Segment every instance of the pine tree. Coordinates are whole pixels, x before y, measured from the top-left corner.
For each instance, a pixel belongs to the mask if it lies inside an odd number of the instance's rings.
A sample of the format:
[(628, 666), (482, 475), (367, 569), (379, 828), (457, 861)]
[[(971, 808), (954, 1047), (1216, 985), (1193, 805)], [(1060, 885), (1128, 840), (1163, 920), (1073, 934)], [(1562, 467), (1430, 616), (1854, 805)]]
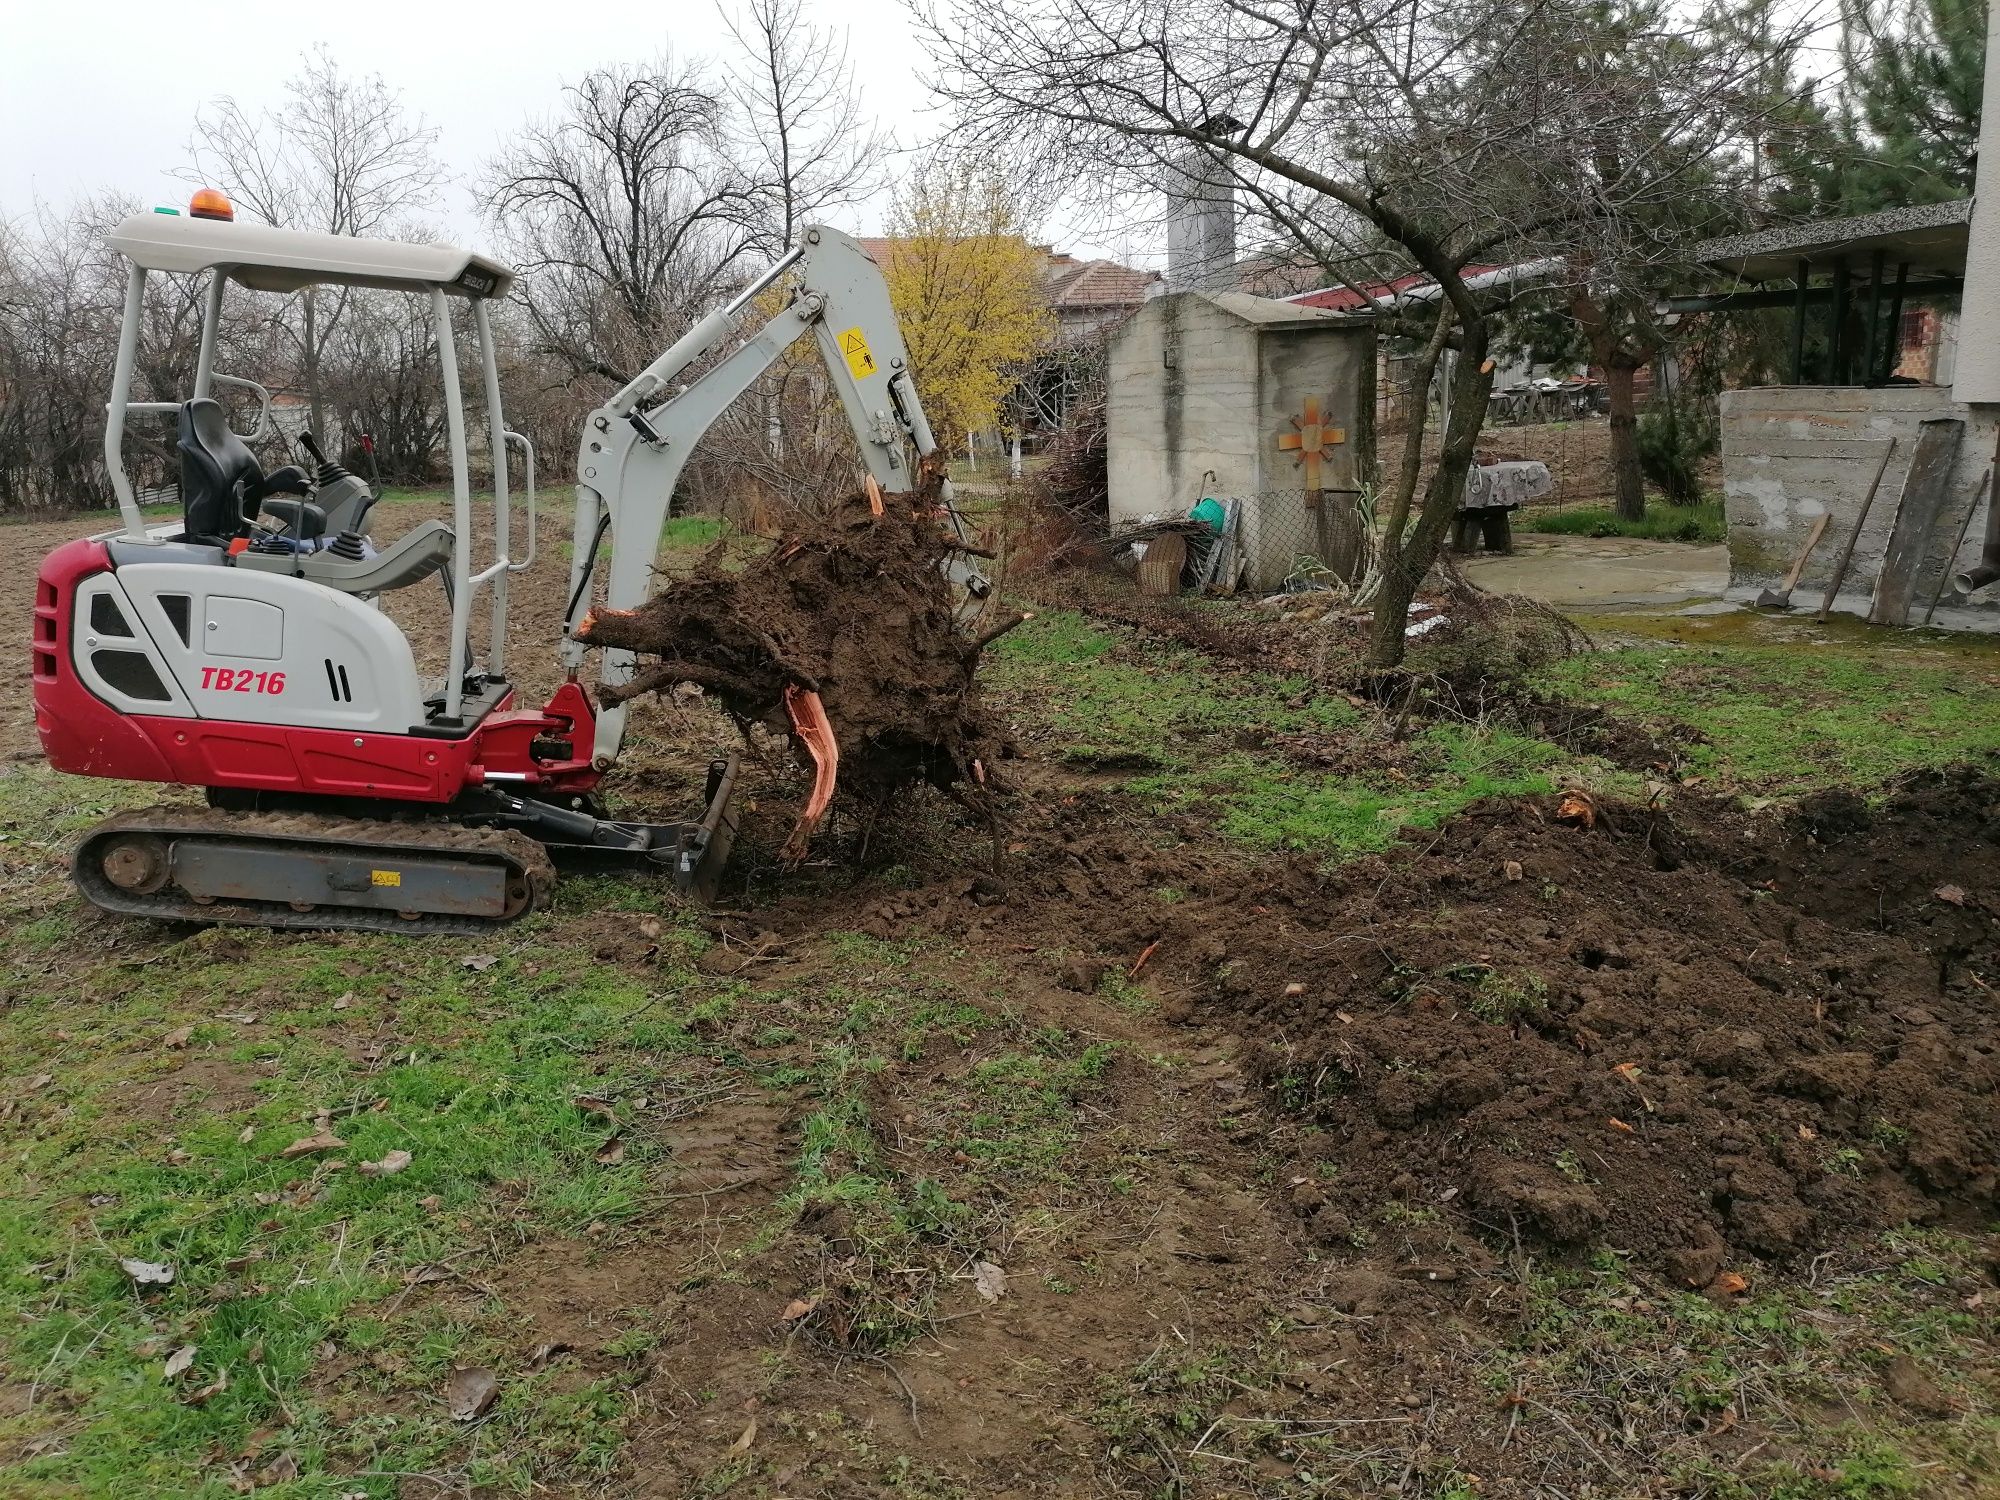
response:
[(1979, 133), (1988, 22), (1984, 0), (1851, 0), (1843, 21), (1841, 53), (1846, 75), (1839, 102), (1843, 158), (1835, 164), (1832, 195), (1843, 212), (1858, 213), (1896, 206), (1956, 200), (1970, 195)]

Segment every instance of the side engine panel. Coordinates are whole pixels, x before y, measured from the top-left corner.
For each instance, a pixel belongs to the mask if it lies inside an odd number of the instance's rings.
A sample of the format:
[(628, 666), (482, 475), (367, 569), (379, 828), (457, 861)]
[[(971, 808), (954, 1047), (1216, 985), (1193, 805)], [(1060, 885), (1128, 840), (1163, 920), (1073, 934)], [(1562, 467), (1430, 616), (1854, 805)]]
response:
[[(94, 690), (125, 712), (403, 735), (424, 720), (422, 694), (410, 646), (398, 627), (379, 611), (341, 592), (290, 576), (179, 562), (126, 564), (79, 584), (73, 638), (77, 670)], [(122, 656), (150, 648), (154, 683)], [(123, 640), (99, 627), (123, 622), (130, 632)]]

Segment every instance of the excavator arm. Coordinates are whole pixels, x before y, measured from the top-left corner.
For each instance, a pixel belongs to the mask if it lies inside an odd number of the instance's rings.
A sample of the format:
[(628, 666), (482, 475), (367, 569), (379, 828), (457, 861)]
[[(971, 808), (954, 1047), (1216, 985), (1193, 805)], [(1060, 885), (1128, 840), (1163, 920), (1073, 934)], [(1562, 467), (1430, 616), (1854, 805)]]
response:
[[(587, 653), (573, 634), (587, 606), (599, 542), (608, 534), (612, 547), (604, 603), (614, 609), (634, 609), (650, 597), (659, 542), (679, 477), (696, 444), (727, 407), (805, 335), (814, 337), (869, 474), (884, 493), (906, 493), (917, 481), (909, 449), (920, 459), (937, 448), (912, 378), (908, 355), (881, 272), (853, 238), (822, 226), (805, 230), (802, 243), (725, 306), (712, 312), (585, 420), (579, 448), (573, 558), (563, 652), (565, 666), (579, 670)], [(677, 392), (666, 395), (683, 374), (740, 334), (757, 297), (797, 265), (800, 280), (787, 306)], [(626, 706), (621, 703), (599, 714), (592, 758), (602, 770), (615, 763), (624, 734)], [(601, 678), (611, 686), (629, 681), (636, 669), (632, 652), (604, 651)], [(974, 593), (983, 593), (982, 580), (966, 579)]]

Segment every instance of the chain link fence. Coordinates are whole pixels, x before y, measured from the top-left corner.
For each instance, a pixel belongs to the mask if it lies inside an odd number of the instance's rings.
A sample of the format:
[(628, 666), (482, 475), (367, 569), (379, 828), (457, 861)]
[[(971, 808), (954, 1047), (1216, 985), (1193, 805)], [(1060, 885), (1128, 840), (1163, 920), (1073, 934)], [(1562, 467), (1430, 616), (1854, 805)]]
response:
[(1241, 590), (1265, 594), (1331, 581), (1353, 584), (1365, 570), (1369, 538), (1358, 491), (1272, 490), (1239, 497), (1230, 502), (1219, 558), (1204, 570), (1204, 583), (1223, 592)]

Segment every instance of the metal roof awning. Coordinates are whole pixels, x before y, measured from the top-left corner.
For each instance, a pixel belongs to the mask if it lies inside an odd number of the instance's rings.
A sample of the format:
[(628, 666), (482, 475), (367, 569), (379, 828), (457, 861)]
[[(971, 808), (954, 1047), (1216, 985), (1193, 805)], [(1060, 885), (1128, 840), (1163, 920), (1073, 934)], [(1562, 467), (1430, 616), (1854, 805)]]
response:
[(111, 247), (147, 271), (190, 273), (221, 268), (235, 282), (256, 290), (290, 293), (315, 284), (342, 284), (422, 293), (434, 287), (468, 298), (500, 298), (507, 295), (515, 275), (510, 267), (483, 255), (439, 244), (429, 245), (282, 229), (264, 225), (159, 213), (128, 216), (108, 237)]
[(1873, 260), (1877, 253), (1890, 268), (1907, 265), (1912, 278), (1964, 276), (1972, 210), (1971, 198), (1949, 202), (1891, 209), (1867, 215), (1811, 221), (1706, 241), (1695, 247), (1695, 259), (1753, 282), (1796, 277), (1802, 261), (1810, 272), (1830, 272), (1843, 263), (1854, 269)]

